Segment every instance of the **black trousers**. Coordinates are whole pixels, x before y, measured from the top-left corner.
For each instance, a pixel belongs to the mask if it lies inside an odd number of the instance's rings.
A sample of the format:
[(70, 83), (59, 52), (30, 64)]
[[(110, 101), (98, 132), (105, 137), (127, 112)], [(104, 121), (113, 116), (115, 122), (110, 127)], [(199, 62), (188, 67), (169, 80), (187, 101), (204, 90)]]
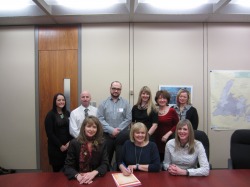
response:
[(129, 132), (130, 134), (129, 128), (126, 128), (120, 132), (117, 136), (118, 137), (111, 137), (110, 134), (106, 133), (104, 133), (104, 135), (107, 147), (107, 151), (109, 156), (109, 162), (111, 165), (112, 158), (115, 150), (115, 154), (116, 162), (117, 164), (122, 158), (122, 147), (125, 141), (128, 140), (129, 140)]

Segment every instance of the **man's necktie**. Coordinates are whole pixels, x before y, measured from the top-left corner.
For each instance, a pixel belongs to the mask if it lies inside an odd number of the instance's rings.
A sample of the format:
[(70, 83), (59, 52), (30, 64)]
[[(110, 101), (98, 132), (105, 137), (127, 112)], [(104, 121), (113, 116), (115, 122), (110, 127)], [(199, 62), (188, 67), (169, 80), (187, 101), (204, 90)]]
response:
[(90, 110), (86, 108), (84, 111), (85, 113), (85, 117), (88, 117), (88, 110)]

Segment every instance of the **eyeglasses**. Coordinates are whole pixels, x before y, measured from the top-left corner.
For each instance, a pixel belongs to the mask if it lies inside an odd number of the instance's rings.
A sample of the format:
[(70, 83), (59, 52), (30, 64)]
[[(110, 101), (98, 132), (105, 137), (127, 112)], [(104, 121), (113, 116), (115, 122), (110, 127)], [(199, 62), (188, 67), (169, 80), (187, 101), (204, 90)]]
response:
[(111, 89), (114, 91), (121, 91), (121, 88), (116, 88), (112, 87)]

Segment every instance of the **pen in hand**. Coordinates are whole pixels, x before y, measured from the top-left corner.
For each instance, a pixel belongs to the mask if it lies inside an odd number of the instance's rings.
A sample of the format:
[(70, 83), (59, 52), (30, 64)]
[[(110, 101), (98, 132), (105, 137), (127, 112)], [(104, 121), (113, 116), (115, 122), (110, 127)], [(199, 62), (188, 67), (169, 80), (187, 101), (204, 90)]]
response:
[[(127, 166), (123, 163), (121, 164), (123, 165), (126, 172), (125, 173), (123, 172), (124, 175), (130, 175), (132, 172), (129, 167), (125, 167)], [(122, 171), (124, 171), (123, 169)]]

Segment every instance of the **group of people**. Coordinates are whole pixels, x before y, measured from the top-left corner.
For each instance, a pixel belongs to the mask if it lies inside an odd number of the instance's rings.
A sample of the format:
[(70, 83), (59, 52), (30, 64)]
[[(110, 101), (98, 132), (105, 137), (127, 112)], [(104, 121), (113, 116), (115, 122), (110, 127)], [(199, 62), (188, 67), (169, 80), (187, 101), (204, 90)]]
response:
[[(137, 103), (131, 108), (127, 100), (121, 97), (122, 84), (118, 81), (113, 81), (110, 86), (110, 96), (100, 104), (97, 108), (90, 105), (91, 97), (89, 91), (83, 91), (80, 96), (81, 101), (81, 105), (70, 113), (66, 108), (65, 96), (59, 93), (54, 96), (52, 110), (48, 112), (45, 121), (45, 127), (48, 139), (48, 149), (49, 161), (52, 166), (54, 172), (63, 171), (69, 179), (77, 179), (80, 184), (91, 184), (96, 176), (102, 176), (110, 169), (120, 170), (125, 175), (129, 175), (135, 171), (159, 172), (161, 170), (166, 170), (173, 175), (206, 176), (209, 174), (209, 165), (203, 145), (198, 141), (194, 139), (194, 129), (196, 130), (198, 126), (198, 115), (197, 110), (190, 104), (190, 95), (188, 91), (184, 89), (180, 90), (177, 95), (177, 106), (169, 107), (170, 95), (166, 90), (157, 91), (154, 99), (157, 104), (154, 104), (151, 90), (146, 86), (142, 87), (139, 94)], [(115, 154), (115, 164), (111, 165), (114, 152)]]

